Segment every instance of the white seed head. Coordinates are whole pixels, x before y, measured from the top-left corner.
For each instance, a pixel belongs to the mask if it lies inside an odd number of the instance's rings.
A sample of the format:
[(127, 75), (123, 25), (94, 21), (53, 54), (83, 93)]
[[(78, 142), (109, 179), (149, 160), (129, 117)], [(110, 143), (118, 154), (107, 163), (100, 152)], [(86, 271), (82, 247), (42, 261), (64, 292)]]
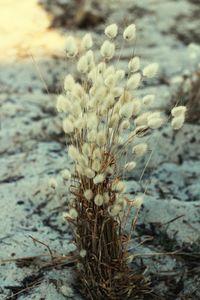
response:
[(85, 175), (85, 168), (81, 166), (78, 164), (76, 164), (75, 169), (80, 177), (80, 175)]
[(86, 143), (84, 143), (82, 147), (82, 153), (88, 157), (91, 155), (91, 148), (90, 144)]
[(66, 50), (67, 57), (72, 58), (70, 57), (75, 57), (77, 55), (78, 51), (78, 50), (75, 40), (72, 36), (70, 36), (66, 39), (65, 52)]
[(108, 75), (112, 74), (115, 74), (115, 69), (113, 65), (110, 66), (106, 67), (108, 68), (105, 68), (103, 75), (105, 79)]
[(171, 111), (171, 113), (173, 117), (185, 116), (185, 115), (187, 108), (184, 106), (176, 106), (178, 107), (174, 107)]
[(97, 194), (94, 199), (94, 202), (97, 206), (101, 206), (103, 204), (103, 200), (104, 200), (102, 195), (101, 194)]
[(93, 46), (93, 42), (92, 37), (90, 33), (88, 33), (84, 35), (81, 42), (81, 45), (84, 50), (88, 50), (89, 49)]
[(127, 84), (127, 88), (133, 90), (138, 88), (140, 84), (141, 80), (141, 75), (140, 73), (136, 73), (134, 74), (128, 79)]
[(62, 175), (63, 179), (67, 181), (70, 180), (71, 176), (71, 174), (69, 170), (67, 169), (66, 169), (62, 171)]
[(125, 29), (123, 33), (123, 38), (128, 41), (130, 41), (134, 39), (136, 35), (136, 28), (135, 24), (132, 24), (127, 27)]
[(120, 69), (116, 71), (115, 76), (117, 80), (121, 80), (124, 79), (125, 75), (125, 71), (121, 69)]
[(105, 78), (104, 83), (107, 87), (109, 87), (114, 86), (116, 83), (116, 78), (114, 74), (110, 74)]
[(121, 210), (121, 206), (119, 204), (115, 204), (115, 205), (110, 206), (108, 209), (109, 214), (113, 217), (117, 216), (120, 212)]
[(143, 75), (148, 78), (152, 78), (157, 75), (157, 74), (159, 67), (158, 63), (154, 63), (147, 65), (143, 70)]
[(82, 56), (81, 56), (78, 61), (77, 65), (77, 69), (80, 73), (84, 73), (83, 74), (88, 72), (88, 61), (86, 55)]
[(138, 71), (140, 67), (140, 58), (136, 56), (130, 60), (128, 64), (128, 67), (129, 71), (133, 73)]
[(121, 124), (121, 126), (120, 126), (122, 130), (124, 129), (125, 130), (129, 128), (130, 126), (130, 122), (128, 120), (124, 120)]
[(93, 180), (94, 184), (98, 184), (103, 182), (105, 178), (105, 175), (103, 174), (99, 174), (95, 176)]
[(96, 130), (90, 130), (89, 132), (88, 130), (87, 136), (88, 142), (94, 142), (96, 139), (96, 134), (97, 136)]
[(112, 92), (113, 92), (114, 97), (117, 98), (121, 96), (123, 92), (124, 89), (120, 87), (115, 87)]
[(135, 124), (135, 125), (140, 126), (147, 125), (148, 119), (149, 114), (150, 116), (150, 112), (146, 112), (144, 113), (143, 113), (134, 120)]
[(133, 203), (134, 207), (138, 208), (139, 209), (142, 205), (144, 201), (144, 197), (141, 195), (137, 195), (139, 196), (136, 196)]
[(103, 195), (104, 203), (107, 204), (108, 203), (110, 199), (108, 191), (107, 193), (106, 191)]
[(79, 117), (82, 111), (80, 104), (79, 105), (78, 101), (74, 102), (72, 104), (71, 112), (75, 117)]
[(137, 165), (135, 161), (131, 161), (133, 162), (129, 162), (125, 164), (125, 170), (129, 171), (128, 172), (133, 170), (136, 166)]
[(125, 103), (120, 109), (119, 114), (120, 116), (128, 119), (132, 116), (133, 106), (133, 105), (130, 101), (129, 103)]
[(84, 172), (86, 176), (87, 177), (91, 179), (95, 177), (95, 172), (89, 168), (86, 168)]
[(78, 162), (82, 168), (84, 168), (88, 166), (88, 158), (83, 155), (80, 154), (79, 159), (78, 157)]
[(84, 196), (86, 199), (86, 200), (90, 201), (93, 197), (93, 193), (91, 189), (88, 189), (84, 191)]
[(120, 99), (119, 99), (121, 104), (123, 104), (129, 102), (131, 99), (131, 95), (130, 91), (124, 90), (124, 91), (120, 97)]
[(146, 152), (148, 148), (148, 145), (145, 143), (141, 143), (139, 144), (134, 146), (132, 150), (132, 153), (136, 155), (137, 156), (143, 156)]
[(95, 159), (92, 163), (92, 169), (96, 172), (98, 172), (101, 168), (101, 164), (99, 160), (97, 159)]
[(81, 249), (80, 253), (79, 253), (82, 258), (84, 258), (86, 256), (87, 252), (85, 249)]
[(60, 288), (61, 293), (65, 296), (71, 298), (74, 296), (74, 293), (71, 287), (70, 286), (62, 285)]
[(87, 124), (87, 128), (93, 130), (91, 129), (96, 129), (98, 124), (98, 119), (95, 113), (90, 113), (92, 114), (88, 114)]
[(92, 159), (95, 160), (97, 159), (100, 160), (102, 159), (102, 154), (100, 148), (95, 148), (92, 155)]
[(71, 159), (77, 161), (80, 155), (80, 154), (76, 147), (72, 145), (71, 144), (68, 148), (68, 154)]
[(71, 111), (71, 107), (72, 107), (70, 102), (68, 98), (62, 95), (59, 95), (57, 98), (56, 108), (58, 112), (63, 112), (67, 113)]
[(107, 173), (105, 174), (112, 175), (114, 174), (114, 167), (110, 166), (107, 167), (105, 172)]
[(66, 76), (64, 80), (64, 87), (65, 91), (72, 91), (73, 87), (74, 89), (75, 82), (73, 76), (70, 74)]
[(163, 118), (159, 117), (155, 117), (157, 118), (150, 118), (148, 121), (148, 126), (152, 129), (156, 129), (160, 128), (163, 124), (164, 122)]
[(149, 105), (153, 104), (153, 103), (155, 99), (155, 95), (151, 94), (144, 96), (142, 100), (143, 104), (145, 105)]
[(78, 217), (78, 213), (76, 209), (75, 208), (71, 208), (69, 211), (69, 217), (73, 219), (76, 219)]
[(111, 128), (115, 127), (119, 120), (119, 116), (118, 113), (114, 113), (116, 114), (113, 114), (109, 122), (109, 128)]
[(124, 192), (124, 191), (126, 187), (124, 182), (122, 181), (116, 181), (118, 182), (114, 182), (112, 185), (112, 190), (116, 192)]
[(50, 188), (51, 188), (55, 190), (58, 186), (58, 184), (55, 178), (52, 178), (49, 180), (49, 184)]
[(112, 39), (116, 37), (118, 32), (118, 26), (116, 24), (112, 24), (106, 27), (104, 33), (105, 31), (105, 35), (109, 38)]
[(141, 101), (138, 99), (134, 99), (132, 102), (132, 107), (133, 105), (132, 109), (132, 113), (135, 117), (136, 116), (140, 113), (141, 109)]
[(171, 122), (171, 125), (174, 130), (178, 130), (183, 126), (185, 119), (184, 115), (179, 115), (181, 116), (174, 117)]
[(73, 132), (74, 131), (74, 127), (72, 122), (68, 119), (64, 119), (63, 122), (63, 129), (66, 134), (69, 134)]
[(94, 67), (95, 69), (95, 63), (94, 52), (92, 50), (88, 50), (85, 55), (86, 59), (87, 59), (88, 69), (90, 72)]
[(106, 135), (104, 131), (100, 131), (100, 133), (99, 131), (96, 137), (96, 141), (97, 145), (101, 147), (102, 145), (103, 147), (106, 143)]
[(105, 72), (106, 67), (106, 63), (104, 62), (100, 62), (97, 66), (97, 70), (99, 74), (103, 74), (104, 70)]
[(110, 42), (111, 41), (106, 40), (101, 47), (100, 52), (102, 56), (103, 57), (107, 59), (111, 59), (113, 56), (115, 52), (115, 44)]

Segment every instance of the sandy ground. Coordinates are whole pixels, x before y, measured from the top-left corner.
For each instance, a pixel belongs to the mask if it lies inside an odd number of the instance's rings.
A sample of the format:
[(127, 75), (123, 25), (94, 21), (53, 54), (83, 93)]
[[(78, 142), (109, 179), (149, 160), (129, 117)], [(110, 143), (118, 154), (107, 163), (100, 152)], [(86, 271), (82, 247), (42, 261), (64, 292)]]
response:
[[(67, 32), (54, 29), (48, 30), (49, 18), (44, 10), (39, 7), (34, 0), (0, 0), (0, 157), (0, 259), (11, 259), (48, 254), (48, 248), (41, 244), (33, 242), (31, 236), (48, 245), (59, 255), (68, 255), (73, 250), (73, 246), (69, 228), (62, 220), (62, 211), (65, 199), (61, 202), (59, 198), (49, 192), (48, 186), (49, 178), (59, 175), (63, 168), (71, 165), (66, 156), (66, 150), (61, 129), (61, 121), (55, 111), (55, 96), (61, 91), (63, 78), (72, 69), (64, 57), (64, 43)], [(180, 132), (175, 134), (168, 128), (156, 133), (152, 139), (153, 156), (142, 181), (138, 181), (145, 162), (140, 163), (138, 170), (126, 179), (130, 195), (148, 188), (145, 203), (140, 215), (136, 236), (152, 236), (154, 241), (144, 243), (142, 247), (133, 240), (130, 251), (146, 254), (142, 260), (147, 267), (159, 299), (173, 300), (200, 299), (200, 260), (200, 180), (200, 129), (198, 124), (186, 124)], [(189, 58), (187, 45), (192, 42), (200, 44), (200, 21), (197, 17), (199, 9), (198, 2), (185, 0), (169, 1), (155, 0), (153, 1), (142, 0), (138, 1), (124, 1), (122, 6), (112, 12), (106, 21), (107, 24), (114, 21), (123, 27), (125, 16), (130, 22), (134, 21), (138, 27), (138, 37), (135, 52), (142, 57), (143, 65), (154, 60), (160, 63), (160, 75), (148, 85), (141, 88), (139, 94), (156, 93), (156, 107), (167, 111), (175, 100), (180, 78), (184, 72), (193, 70), (198, 63)], [(0, 299), (17, 299), (22, 300), (56, 299), (60, 300), (68, 298), (81, 299), (77, 292), (77, 286), (74, 276), (73, 266), (65, 266), (61, 268), (47, 268), (47, 260), (29, 259), (25, 261), (5, 262), (0, 265)], [(105, 28), (103, 23), (92, 29), (96, 41), (100, 44), (103, 38), (98, 35)], [(151, 255), (158, 252), (167, 253), (181, 249), (182, 255)], [(123, 67), (132, 53), (132, 48), (125, 48)], [(62, 286), (66, 286), (71, 289), (69, 297), (64, 296)], [(78, 28), (73, 30), (78, 39), (83, 33)], [(18, 294), (12, 298), (11, 294)]]

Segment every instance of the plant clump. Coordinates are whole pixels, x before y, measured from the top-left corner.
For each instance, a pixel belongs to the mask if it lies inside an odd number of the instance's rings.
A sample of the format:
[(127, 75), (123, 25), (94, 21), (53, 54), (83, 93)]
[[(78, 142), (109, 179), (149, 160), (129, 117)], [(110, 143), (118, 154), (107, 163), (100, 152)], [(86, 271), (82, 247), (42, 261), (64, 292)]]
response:
[[(137, 299), (144, 293), (149, 291), (148, 282), (142, 273), (132, 269), (130, 263), (134, 257), (128, 253), (128, 245), (131, 238), (131, 231), (135, 226), (140, 208), (143, 202), (144, 195), (135, 195), (134, 199), (129, 199), (126, 193), (126, 184), (123, 178), (125, 172), (130, 172), (137, 167), (137, 160), (148, 151), (148, 143), (144, 140), (144, 136), (163, 126), (166, 122), (164, 115), (159, 111), (153, 111), (151, 106), (155, 99), (155, 95), (147, 95), (141, 99), (135, 96), (135, 92), (142, 84), (143, 80), (154, 77), (158, 71), (158, 63), (153, 63), (140, 70), (140, 57), (132, 56), (125, 70), (118, 68), (111, 60), (116, 54), (116, 44), (115, 40), (119, 30), (117, 24), (112, 24), (105, 28), (105, 40), (100, 47), (98, 55), (92, 50), (93, 42), (91, 34), (87, 34), (83, 37), (80, 50), (72, 36), (67, 39), (66, 48), (67, 57), (74, 60), (78, 71), (81, 76), (81, 81), (77, 82), (71, 74), (67, 75), (64, 82), (64, 94), (59, 96), (57, 100), (57, 110), (63, 114), (63, 129), (69, 140), (68, 155), (74, 163), (74, 168), (70, 172), (66, 170), (62, 172), (64, 180), (69, 182), (70, 192), (69, 210), (65, 214), (65, 218), (73, 227), (74, 240), (77, 248), (78, 258), (77, 271), (84, 290), (89, 299)], [(183, 106), (172, 109), (172, 128), (179, 129), (183, 124), (186, 110)], [(124, 31), (122, 37), (126, 43), (130, 43), (136, 39), (136, 27), (132, 23)], [(131, 228), (128, 235), (123, 232), (129, 221), (133, 209), (136, 215), (131, 222)], [(127, 149), (132, 149), (132, 159), (121, 164), (119, 163), (125, 156)], [(55, 182), (51, 182), (52, 187), (56, 186)]]

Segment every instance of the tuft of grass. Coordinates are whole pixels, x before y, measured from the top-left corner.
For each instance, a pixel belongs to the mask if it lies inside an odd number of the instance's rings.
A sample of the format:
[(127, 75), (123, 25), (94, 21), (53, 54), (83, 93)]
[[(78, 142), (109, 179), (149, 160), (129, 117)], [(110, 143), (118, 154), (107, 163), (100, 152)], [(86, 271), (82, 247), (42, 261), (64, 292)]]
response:
[[(112, 61), (116, 53), (116, 39), (119, 30), (117, 24), (112, 24), (105, 28), (106, 39), (102, 44), (98, 53), (91, 50), (93, 46), (92, 34), (88, 33), (83, 37), (79, 47), (72, 36), (68, 37), (66, 43), (66, 51), (67, 57), (73, 60), (81, 77), (81, 81), (77, 82), (71, 74), (67, 75), (64, 82), (64, 93), (57, 98), (57, 109), (63, 116), (63, 129), (69, 140), (68, 155), (74, 163), (73, 170), (64, 170), (62, 174), (64, 183), (68, 184), (70, 193), (69, 210), (64, 214), (64, 218), (70, 223), (73, 229), (74, 242), (77, 249), (75, 255), (78, 255), (77, 272), (85, 296), (90, 299), (141, 299), (141, 295), (150, 292), (149, 283), (142, 271), (132, 270), (131, 263), (135, 256), (129, 254), (128, 247), (132, 231), (135, 227), (144, 195), (139, 194), (130, 200), (126, 194), (126, 185), (124, 179), (125, 172), (132, 172), (137, 166), (137, 160), (148, 151), (148, 143), (146, 139), (146, 135), (163, 126), (167, 121), (161, 112), (152, 110), (152, 104), (155, 100), (155, 95), (147, 95), (140, 100), (134, 93), (141, 86), (143, 81), (158, 75), (158, 63), (152, 63), (141, 70), (139, 56), (133, 55), (125, 70), (118, 68)], [(171, 111), (172, 117), (171, 126), (176, 130), (182, 127), (185, 118), (186, 108), (180, 105)], [(122, 44), (134, 42), (136, 35), (136, 26), (132, 23), (123, 32), (121, 38)], [(132, 159), (127, 162), (127, 151), (132, 152)], [(58, 184), (51, 179), (51, 188), (56, 189)], [(135, 213), (134, 220), (129, 220), (133, 209)], [(125, 235), (125, 228), (129, 227), (129, 232)]]

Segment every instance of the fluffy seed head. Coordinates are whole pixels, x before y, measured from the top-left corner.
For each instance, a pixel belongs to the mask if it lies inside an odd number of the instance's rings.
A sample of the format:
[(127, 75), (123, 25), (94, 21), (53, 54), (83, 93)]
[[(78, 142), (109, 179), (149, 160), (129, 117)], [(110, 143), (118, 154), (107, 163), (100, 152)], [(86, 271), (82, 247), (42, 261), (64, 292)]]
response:
[(155, 95), (151, 94), (144, 96), (142, 100), (143, 104), (146, 105), (150, 105), (154, 102), (155, 98)]
[(64, 119), (63, 122), (63, 129), (66, 134), (69, 134), (73, 132), (74, 131), (74, 127), (72, 122), (68, 119)]
[(58, 184), (55, 178), (51, 178), (49, 181), (49, 186), (53, 189), (55, 190), (58, 186)]
[(96, 172), (98, 172), (101, 168), (101, 164), (99, 160), (97, 159), (95, 159), (92, 164), (92, 169)]
[(144, 197), (141, 195), (140, 195), (138, 196), (134, 199), (133, 205), (135, 205), (133, 206), (139, 209), (142, 205), (144, 201)]
[(110, 199), (108, 191), (107, 193), (106, 191), (103, 195), (104, 203), (107, 204), (108, 203)]
[(128, 67), (129, 71), (133, 73), (139, 70), (140, 66), (140, 61), (139, 57), (136, 56), (130, 60), (128, 64)]
[(130, 126), (130, 122), (128, 120), (124, 120), (121, 124), (121, 129), (123, 130), (124, 129), (128, 129)]
[(118, 32), (118, 26), (116, 24), (112, 24), (106, 27), (104, 33), (105, 31), (105, 35), (109, 38), (112, 39), (116, 37)]
[(105, 178), (105, 175), (103, 174), (99, 174), (95, 176), (93, 180), (94, 184), (98, 184), (103, 182)]
[(125, 29), (123, 33), (123, 38), (128, 41), (130, 41), (134, 39), (136, 35), (136, 28), (135, 24), (132, 24), (127, 27)]
[(121, 69), (120, 69), (116, 71), (115, 76), (117, 80), (121, 80), (124, 79), (125, 75), (125, 71)]
[(79, 253), (82, 258), (84, 258), (85, 257), (87, 253), (85, 249), (81, 249), (80, 253)]
[(172, 116), (175, 117), (184, 116), (186, 112), (187, 108), (184, 106), (176, 106), (178, 107), (174, 107), (171, 111)]
[(59, 95), (57, 98), (56, 108), (58, 112), (63, 112), (67, 113), (70, 112), (71, 108), (71, 104), (69, 100), (69, 99), (62, 95)]
[(89, 168), (86, 168), (85, 171), (86, 178), (87, 177), (91, 179), (95, 177), (95, 172)]
[(89, 202), (93, 197), (93, 193), (91, 189), (88, 189), (84, 191), (84, 196)]
[(133, 89), (131, 90), (137, 89), (141, 81), (141, 75), (140, 73), (136, 73), (134, 74), (128, 79), (127, 84), (127, 88), (129, 89)]
[(99, 159), (97, 160), (101, 160), (102, 156), (102, 154), (100, 148), (95, 148), (92, 155), (92, 159), (94, 160)]
[(120, 116), (128, 119), (132, 116), (133, 106), (131, 102), (130, 103), (126, 103), (121, 107), (119, 112)]
[(100, 146), (100, 147), (105, 145), (106, 143), (106, 137), (105, 132), (101, 131), (99, 132), (98, 133), (96, 139), (97, 145)]
[(73, 87), (74, 89), (75, 82), (73, 76), (70, 74), (66, 76), (64, 80), (64, 87), (65, 91), (72, 91)]
[(148, 145), (145, 143), (141, 143), (139, 144), (134, 146), (132, 150), (132, 153), (136, 155), (137, 156), (143, 156), (146, 152), (148, 148)]
[(163, 125), (164, 121), (161, 117), (158, 117), (154, 118), (150, 118), (148, 121), (148, 126), (152, 129), (157, 129), (161, 127)]
[(109, 42), (111, 41), (106, 40), (101, 47), (100, 52), (102, 56), (103, 57), (107, 59), (111, 59), (113, 56), (115, 52), (115, 47), (114, 43)]
[(110, 215), (114, 217), (118, 215), (121, 210), (121, 206), (118, 204), (114, 204), (116, 205), (111, 205), (113, 206), (109, 207), (108, 211)]
[(88, 61), (86, 55), (83, 56), (82, 55), (78, 61), (77, 66), (77, 70), (81, 73), (87, 73), (88, 71)]
[(118, 182), (114, 182), (112, 185), (112, 187), (113, 191), (118, 192), (124, 192), (125, 188), (125, 185), (123, 181), (116, 181)]
[(103, 203), (103, 196), (101, 194), (97, 194), (94, 199), (94, 203), (98, 206), (101, 206)]
[(76, 209), (75, 208), (71, 208), (69, 211), (69, 217), (73, 219), (76, 219), (78, 217), (78, 213)]
[(71, 174), (69, 170), (66, 169), (62, 171), (62, 175), (63, 179), (67, 181), (70, 180), (71, 176)]
[(153, 78), (157, 74), (159, 66), (158, 63), (154, 63), (147, 65), (143, 70), (143, 75), (148, 78)]
[(179, 115), (181, 116), (177, 116), (172, 119), (171, 124), (171, 125), (174, 130), (178, 130), (179, 129), (183, 126), (185, 119), (184, 115)]
[(96, 130), (92, 130), (88, 132), (87, 135), (88, 142), (94, 142), (96, 139)]
[(83, 154), (89, 157), (91, 154), (91, 147), (88, 143), (84, 143), (82, 147), (82, 150)]
[(74, 57), (77, 55), (78, 51), (78, 50), (75, 40), (72, 36), (70, 36), (66, 39), (66, 43), (65, 47), (66, 53), (69, 58)]
[(125, 170), (129, 171), (128, 172), (133, 170), (136, 166), (136, 162), (134, 161), (130, 162), (129, 162), (125, 164)]
[(68, 148), (68, 154), (71, 159), (76, 161), (77, 160), (78, 160), (80, 154), (76, 147), (72, 145), (71, 144)]
[(81, 45), (84, 50), (88, 50), (89, 49), (93, 46), (93, 42), (92, 37), (90, 33), (86, 33), (88, 34), (85, 34), (83, 38), (82, 37)]

